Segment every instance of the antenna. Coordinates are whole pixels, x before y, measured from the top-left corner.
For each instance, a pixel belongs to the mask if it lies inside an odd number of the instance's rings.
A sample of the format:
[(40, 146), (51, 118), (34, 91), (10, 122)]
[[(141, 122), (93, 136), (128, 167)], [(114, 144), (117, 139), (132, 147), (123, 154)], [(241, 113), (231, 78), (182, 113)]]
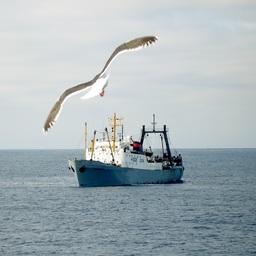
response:
[(155, 114), (153, 114), (153, 122), (152, 123), (153, 127), (153, 131), (155, 131), (155, 126), (157, 123), (155, 121)]

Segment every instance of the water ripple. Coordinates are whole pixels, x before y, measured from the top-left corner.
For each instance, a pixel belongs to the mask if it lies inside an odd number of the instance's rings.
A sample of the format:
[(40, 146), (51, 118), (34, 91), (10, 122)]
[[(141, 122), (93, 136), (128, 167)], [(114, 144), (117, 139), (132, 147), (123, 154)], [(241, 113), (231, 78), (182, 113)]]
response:
[(229, 150), (183, 150), (186, 168), (184, 177), (185, 182), (181, 184), (120, 187), (92, 188), (78, 188), (75, 177), (67, 169), (67, 159), (80, 156), (80, 151), (0, 151), (0, 203), (0, 255), (102, 255), (207, 255), (253, 255), (256, 251), (256, 213), (255, 195), (256, 179), (255, 175), (256, 165), (256, 150)]

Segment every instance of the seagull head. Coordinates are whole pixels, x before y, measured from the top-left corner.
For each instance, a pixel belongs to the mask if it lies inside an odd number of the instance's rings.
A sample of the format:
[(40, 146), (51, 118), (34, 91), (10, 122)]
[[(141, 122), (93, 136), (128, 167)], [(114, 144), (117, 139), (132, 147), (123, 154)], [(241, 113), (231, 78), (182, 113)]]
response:
[(110, 75), (104, 74), (98, 79), (103, 79), (104, 85), (103, 83), (102, 91), (98, 94), (102, 97), (103, 97), (105, 92), (105, 88), (106, 88), (108, 84), (108, 80), (109, 76)]

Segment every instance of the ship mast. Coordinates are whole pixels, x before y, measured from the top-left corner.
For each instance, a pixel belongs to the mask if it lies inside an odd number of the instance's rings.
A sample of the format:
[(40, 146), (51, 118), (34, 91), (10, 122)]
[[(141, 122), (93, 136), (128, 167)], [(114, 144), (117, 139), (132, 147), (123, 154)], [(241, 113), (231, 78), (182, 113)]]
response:
[(87, 122), (85, 122), (84, 133), (84, 158), (86, 161), (86, 157), (87, 145)]
[(96, 130), (94, 130), (94, 133), (92, 142), (92, 146), (91, 159), (90, 160), (94, 159), (93, 158), (94, 151), (95, 147), (96, 133)]
[(116, 138), (117, 128), (118, 126), (122, 126), (122, 122), (121, 124), (122, 118), (118, 118), (116, 115), (116, 114), (115, 112), (113, 118), (110, 118), (110, 123), (112, 130), (111, 128), (112, 134), (112, 151), (115, 152)]

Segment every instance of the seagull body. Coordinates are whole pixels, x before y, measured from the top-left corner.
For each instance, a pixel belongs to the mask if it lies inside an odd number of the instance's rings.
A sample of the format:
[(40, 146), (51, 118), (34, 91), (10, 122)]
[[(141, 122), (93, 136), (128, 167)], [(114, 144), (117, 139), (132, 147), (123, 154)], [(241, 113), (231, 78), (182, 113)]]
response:
[(85, 95), (80, 98), (82, 99), (89, 99), (99, 95), (102, 96), (104, 95), (104, 90), (107, 86), (108, 85), (108, 81), (109, 75), (103, 74), (105, 75), (103, 75), (97, 79), (93, 86), (89, 87), (88, 90)]
[(154, 36), (146, 36), (144, 37), (137, 38), (130, 41), (122, 44), (116, 48), (107, 61), (101, 72), (96, 75), (93, 79), (87, 82), (79, 84), (68, 89), (63, 92), (52, 108), (45, 122), (43, 130), (46, 132), (52, 127), (58, 118), (60, 114), (64, 104), (68, 98), (74, 95), (79, 93), (86, 92), (86, 94), (80, 99), (88, 99), (99, 95), (102, 96), (104, 95), (104, 90), (108, 83), (108, 75), (106, 75), (106, 72), (109, 67), (111, 62), (120, 54), (125, 52), (138, 50), (147, 46), (155, 42), (158, 39)]

